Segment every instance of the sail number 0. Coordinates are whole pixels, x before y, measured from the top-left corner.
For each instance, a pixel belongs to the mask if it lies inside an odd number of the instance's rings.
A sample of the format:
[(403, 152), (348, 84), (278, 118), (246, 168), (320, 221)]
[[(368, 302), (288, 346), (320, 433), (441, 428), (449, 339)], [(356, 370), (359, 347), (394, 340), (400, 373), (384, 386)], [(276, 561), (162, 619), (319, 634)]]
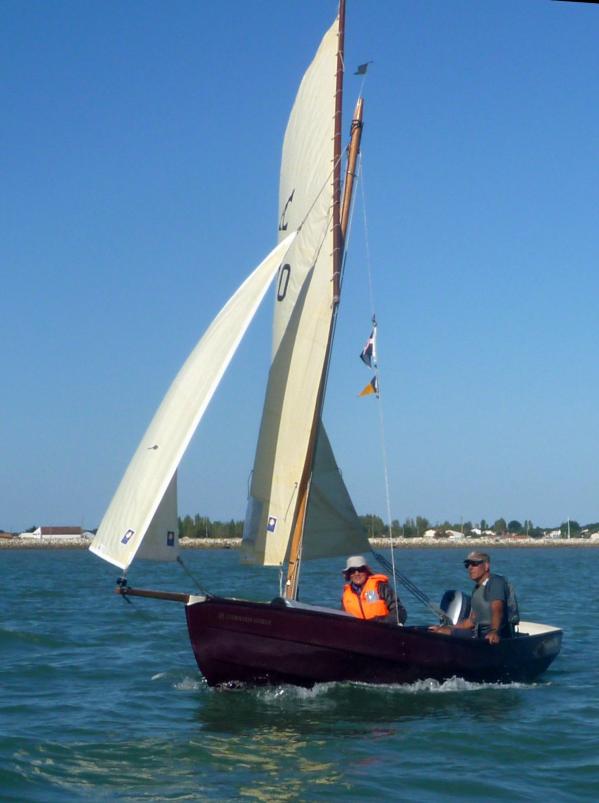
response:
[(291, 266), (287, 263), (282, 265), (280, 269), (277, 291), (277, 301), (282, 301), (285, 297), (287, 291), (291, 270)]

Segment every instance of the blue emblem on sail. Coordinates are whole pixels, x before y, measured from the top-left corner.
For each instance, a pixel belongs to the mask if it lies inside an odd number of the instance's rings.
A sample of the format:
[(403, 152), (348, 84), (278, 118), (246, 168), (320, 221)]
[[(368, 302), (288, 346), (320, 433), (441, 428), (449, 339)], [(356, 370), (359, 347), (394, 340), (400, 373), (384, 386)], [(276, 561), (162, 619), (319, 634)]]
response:
[(122, 545), (123, 544), (128, 544), (128, 543), (131, 539), (135, 533), (135, 531), (131, 529), (128, 529), (124, 534), (121, 540)]
[(267, 531), (270, 532), (274, 532), (276, 527), (277, 522), (277, 518), (273, 516), (268, 517), (267, 527)]
[(175, 535), (174, 531), (168, 531), (167, 534), (167, 546), (172, 548), (175, 544)]

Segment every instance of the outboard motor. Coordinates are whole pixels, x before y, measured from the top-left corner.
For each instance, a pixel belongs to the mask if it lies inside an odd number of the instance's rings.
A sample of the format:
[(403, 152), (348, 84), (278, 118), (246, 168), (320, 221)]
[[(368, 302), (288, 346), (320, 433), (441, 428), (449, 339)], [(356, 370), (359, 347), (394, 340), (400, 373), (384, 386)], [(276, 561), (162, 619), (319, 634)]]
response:
[(455, 625), (464, 620), (469, 616), (471, 607), (471, 596), (460, 591), (453, 590), (449, 590), (444, 593), (440, 603), (440, 607), (445, 613), (453, 625)]

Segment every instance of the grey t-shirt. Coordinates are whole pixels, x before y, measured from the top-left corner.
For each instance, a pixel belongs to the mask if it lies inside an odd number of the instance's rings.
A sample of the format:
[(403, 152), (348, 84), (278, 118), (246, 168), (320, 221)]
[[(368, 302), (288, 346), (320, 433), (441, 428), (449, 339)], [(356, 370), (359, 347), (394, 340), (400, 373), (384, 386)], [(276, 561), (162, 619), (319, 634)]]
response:
[(500, 630), (506, 626), (506, 613), (507, 599), (506, 584), (503, 577), (491, 574), (485, 584), (475, 588), (471, 598), (471, 609), (474, 619), (476, 628), (478, 635), (483, 635), (490, 630), (492, 621), (491, 610), (491, 601), (501, 600), (504, 604), (504, 613)]

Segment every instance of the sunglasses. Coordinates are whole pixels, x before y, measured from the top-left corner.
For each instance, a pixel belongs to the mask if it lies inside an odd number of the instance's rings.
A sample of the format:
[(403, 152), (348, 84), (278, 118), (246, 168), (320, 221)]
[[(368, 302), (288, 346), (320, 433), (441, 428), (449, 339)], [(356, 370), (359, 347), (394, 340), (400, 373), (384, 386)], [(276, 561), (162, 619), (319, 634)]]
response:
[(350, 568), (347, 572), (347, 574), (351, 575), (355, 573), (362, 573), (366, 571), (366, 566), (361, 566), (363, 567), (358, 567)]
[(478, 566), (482, 565), (485, 561), (481, 560), (464, 560), (464, 566), (467, 568), (471, 566)]

